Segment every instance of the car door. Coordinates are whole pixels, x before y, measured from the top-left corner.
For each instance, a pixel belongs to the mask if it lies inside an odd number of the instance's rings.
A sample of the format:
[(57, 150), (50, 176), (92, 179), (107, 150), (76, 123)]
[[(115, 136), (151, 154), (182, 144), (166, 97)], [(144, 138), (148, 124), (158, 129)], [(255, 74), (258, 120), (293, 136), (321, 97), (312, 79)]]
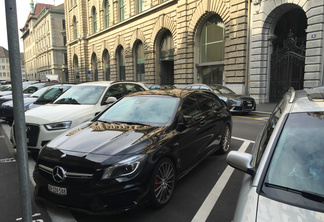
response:
[(208, 93), (201, 93), (197, 95), (197, 99), (203, 113), (205, 123), (201, 127), (201, 135), (204, 139), (204, 141), (201, 145), (199, 152), (202, 158), (207, 154), (216, 149), (220, 142), (221, 136), (222, 131), (227, 118), (226, 112), (224, 112), (225, 107), (219, 99), (215, 96)]
[(193, 122), (185, 124), (182, 130), (178, 132), (176, 137), (175, 137), (177, 141), (173, 141), (178, 144), (178, 154), (180, 166), (180, 171), (190, 168), (196, 164), (199, 159), (199, 150), (201, 146), (205, 139), (201, 133), (201, 131), (205, 123), (204, 116), (203, 112), (202, 112), (196, 97), (194, 93), (189, 96), (185, 98), (181, 106), (181, 112), (183, 116), (191, 118)]

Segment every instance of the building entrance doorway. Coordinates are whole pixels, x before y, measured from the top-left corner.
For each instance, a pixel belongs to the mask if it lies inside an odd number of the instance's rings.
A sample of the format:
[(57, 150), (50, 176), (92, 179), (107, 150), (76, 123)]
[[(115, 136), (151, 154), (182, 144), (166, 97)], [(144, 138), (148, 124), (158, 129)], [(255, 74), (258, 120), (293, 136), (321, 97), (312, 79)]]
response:
[(307, 19), (305, 13), (300, 9), (295, 9), (288, 12), (281, 17), (276, 26), (274, 33), (276, 38), (273, 42), (273, 52), (271, 56), (270, 91), (270, 102), (277, 102), (290, 87), (294, 87), (295, 90), (303, 89), (304, 76), (305, 56), (306, 34), (305, 30), (307, 27)]

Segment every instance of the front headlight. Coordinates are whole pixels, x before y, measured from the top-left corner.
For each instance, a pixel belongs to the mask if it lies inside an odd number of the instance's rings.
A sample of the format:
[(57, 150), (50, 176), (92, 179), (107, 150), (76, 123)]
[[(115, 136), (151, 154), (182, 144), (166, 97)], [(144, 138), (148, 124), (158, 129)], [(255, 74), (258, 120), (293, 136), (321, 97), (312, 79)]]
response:
[(66, 129), (70, 128), (70, 127), (72, 123), (72, 121), (65, 121), (63, 122), (59, 122), (47, 124), (44, 125), (46, 129), (50, 131), (51, 130), (57, 130)]
[(132, 157), (131, 157), (117, 163), (105, 169), (104, 170), (103, 174), (101, 179), (103, 180), (106, 179), (119, 177), (128, 176), (135, 173), (139, 168), (142, 162), (144, 162), (145, 156), (143, 155), (137, 155)]
[(241, 100), (237, 99), (229, 99), (229, 101), (232, 105), (235, 104), (240, 104), (241, 102)]

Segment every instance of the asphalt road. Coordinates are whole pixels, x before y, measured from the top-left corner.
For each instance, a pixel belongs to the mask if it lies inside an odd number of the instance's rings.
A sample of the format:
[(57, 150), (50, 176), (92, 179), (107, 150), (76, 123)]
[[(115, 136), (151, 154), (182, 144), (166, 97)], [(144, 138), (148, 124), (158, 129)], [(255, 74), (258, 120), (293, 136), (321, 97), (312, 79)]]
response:
[[(188, 174), (177, 183), (173, 197), (169, 204), (163, 208), (158, 210), (154, 210), (147, 207), (143, 207), (139, 209), (118, 215), (97, 216), (89, 215), (77, 212), (70, 212), (63, 209), (50, 207), (34, 201), (32, 196), (33, 210), (33, 221), (42, 222), (71, 222), (76, 221), (80, 222), (105, 221), (113, 222), (130, 221), (134, 222), (141, 221), (167, 222), (170, 221), (185, 222), (189, 221), (198, 222), (204, 221), (223, 222), (230, 222), (234, 214), (236, 203), (240, 188), (243, 173), (235, 170), (226, 164), (226, 155), (214, 155), (207, 158)], [(0, 219), (1, 222), (22, 221), (21, 214), (18, 173), (16, 154), (7, 138), (9, 129), (6, 124), (2, 123), (0, 129)], [(240, 150), (244, 152), (250, 152), (256, 138), (268, 116), (269, 115), (256, 113), (242, 116), (233, 115), (232, 150)], [(30, 158), (29, 163), (29, 170), (31, 174), (35, 162)], [(31, 189), (33, 189), (34, 183), (31, 177)]]

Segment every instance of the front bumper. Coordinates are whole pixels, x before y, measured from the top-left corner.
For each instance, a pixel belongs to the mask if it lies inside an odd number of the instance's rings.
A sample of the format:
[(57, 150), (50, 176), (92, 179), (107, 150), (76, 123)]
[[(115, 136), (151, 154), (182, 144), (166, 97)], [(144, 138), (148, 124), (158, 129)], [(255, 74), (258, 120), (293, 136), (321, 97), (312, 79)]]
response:
[[(138, 178), (125, 182), (114, 179), (104, 182), (98, 182), (98, 178), (94, 178), (89, 180), (77, 179), (67, 181), (61, 184), (49, 179), (38, 169), (37, 170), (37, 164), (33, 174), (36, 185), (34, 194), (36, 199), (50, 205), (66, 208), (71, 209), (69, 210), (84, 212), (88, 214), (98, 215), (103, 214), (115, 214), (120, 213), (134, 209), (148, 202), (146, 196), (148, 190), (149, 184), (147, 179), (142, 178)], [(63, 196), (50, 192), (48, 188), (49, 184), (56, 187), (66, 188), (68, 194)]]

